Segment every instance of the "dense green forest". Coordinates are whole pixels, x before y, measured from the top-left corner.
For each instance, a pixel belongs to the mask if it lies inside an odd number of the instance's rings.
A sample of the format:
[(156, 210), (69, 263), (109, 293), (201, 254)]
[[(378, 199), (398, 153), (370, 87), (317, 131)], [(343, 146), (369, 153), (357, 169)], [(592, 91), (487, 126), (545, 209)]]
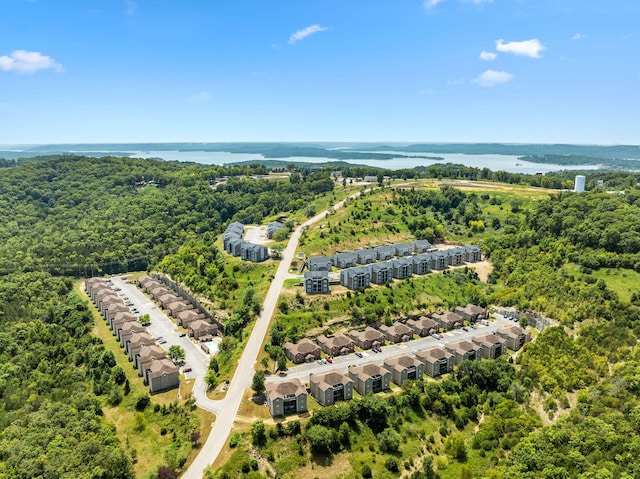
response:
[(131, 458), (124, 450), (111, 427), (103, 420), (99, 395), (107, 384), (115, 386), (121, 373), (113, 360), (113, 355), (87, 334), (92, 318), (85, 303), (73, 293), (71, 280), (51, 277), (48, 273), (20, 273), (2, 277), (0, 284), (0, 458), (0, 477), (12, 478), (57, 477), (84, 477), (123, 478), (134, 477)]
[[(307, 204), (313, 196), (332, 190), (333, 183), (325, 172), (307, 175), (298, 185), (288, 181), (252, 180), (243, 175), (267, 173), (260, 165), (226, 168), (150, 160), (114, 158), (57, 157), (17, 167), (4, 169), (0, 178), (0, 272), (46, 270), (56, 274), (88, 275), (145, 269), (149, 265), (155, 263), (187, 241), (207, 233), (219, 234), (228, 220), (254, 223), (271, 214), (295, 210)], [(231, 176), (228, 182), (212, 190), (209, 181), (221, 176)]]
[[(236, 473), (258, 476), (248, 451), (258, 451), (279, 474), (293, 476), (315, 461), (348, 459), (346, 477), (396, 477), (403, 470), (412, 477), (580, 478), (632, 478), (640, 475), (636, 459), (640, 442), (640, 286), (631, 285), (630, 299), (622, 299), (612, 279), (640, 270), (640, 194), (635, 173), (598, 173), (589, 177), (587, 194), (562, 193), (529, 203), (510, 190), (474, 193), (451, 187), (388, 190), (390, 213), (415, 237), (469, 239), (479, 242), (495, 267), (487, 284), (465, 270), (360, 293), (332, 302), (313, 304), (296, 299), (286, 304), (295, 314), (295, 321), (278, 320), (272, 330), (271, 342), (295, 339), (341, 312), (361, 324), (395, 317), (430, 305), (426, 299), (413, 303), (410, 295), (430, 290), (447, 307), (469, 301), (510, 306), (546, 314), (557, 324), (546, 329), (514, 359), (465, 364), (444, 381), (411, 383), (395, 396), (363, 399), (315, 413), (306, 424), (253, 428), (253, 434), (235, 436), (237, 451), (217, 475), (231, 478)], [(249, 267), (226, 259), (215, 242), (228, 221), (257, 222), (284, 212), (299, 214), (336, 187), (327, 172), (294, 174), (290, 179), (255, 180), (249, 176), (267, 173), (263, 165), (220, 167), (148, 160), (113, 158), (52, 157), (2, 168), (0, 179), (0, 411), (0, 477), (134, 477), (135, 448), (117, 437), (101, 409), (120, 402), (130, 409), (141, 407), (146, 421), (168, 421), (176, 440), (165, 460), (170, 471), (177, 470), (185, 460), (195, 423), (188, 406), (162, 409), (144, 397), (129, 397), (126, 378), (111, 352), (90, 333), (93, 319), (85, 302), (73, 292), (71, 275), (79, 276), (158, 267), (228, 311), (228, 334), (219, 360), (227, 373), (247, 336), (246, 330), (261, 303), (260, 288), (269, 281), (269, 266)], [(528, 176), (449, 165), (435, 165), (427, 169), (396, 172), (397, 177), (460, 178), (540, 186), (567, 185), (572, 177), (564, 173)], [(353, 202), (352, 227), (377, 215), (367, 195)], [(610, 189), (625, 189), (625, 195), (608, 194), (593, 187), (597, 177)], [(210, 186), (223, 175), (230, 177), (226, 183)], [(338, 223), (332, 227), (337, 238), (344, 233)], [(614, 271), (609, 281), (601, 270)]]
[[(0, 177), (0, 201), (2, 218), (0, 256), (0, 428), (0, 477), (15, 478), (50, 477), (134, 477), (136, 446), (115, 436), (115, 429), (103, 417), (102, 407), (120, 405), (131, 410), (143, 431), (149, 421), (174, 438), (164, 455), (164, 474), (171, 474), (182, 466), (192, 446), (192, 433), (199, 429), (190, 405), (155, 406), (148, 396), (131, 397), (128, 379), (111, 351), (89, 333), (94, 321), (85, 301), (72, 292), (73, 279), (57, 275), (65, 273), (81, 276), (144, 269), (158, 263), (169, 251), (177, 254), (167, 257), (167, 265), (183, 264), (175, 272), (178, 279), (183, 279), (184, 254), (194, 242), (216, 251), (214, 244), (226, 221), (258, 222), (267, 215), (294, 210), (307, 205), (312, 198), (334, 188), (326, 173), (298, 176), (297, 181), (253, 180), (248, 176), (267, 173), (264, 167), (209, 167), (160, 161), (113, 158), (94, 159), (68, 156), (36, 159), (4, 168)], [(225, 299), (225, 291), (246, 299), (246, 280), (233, 277), (245, 272), (221, 265), (219, 298)], [(211, 276), (217, 263), (207, 256), (201, 271)], [(225, 184), (212, 189), (211, 182), (224, 175), (230, 178)], [(193, 282), (195, 293), (205, 293)], [(254, 301), (246, 300), (246, 305), (252, 309)]]

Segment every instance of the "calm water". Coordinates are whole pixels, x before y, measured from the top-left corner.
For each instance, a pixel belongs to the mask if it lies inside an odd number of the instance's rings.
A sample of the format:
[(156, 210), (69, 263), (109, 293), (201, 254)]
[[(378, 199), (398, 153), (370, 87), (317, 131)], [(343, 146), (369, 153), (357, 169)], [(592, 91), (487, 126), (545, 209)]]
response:
[[(398, 151), (394, 152), (381, 152), (409, 156), (413, 158), (397, 158), (389, 160), (352, 160), (347, 163), (364, 164), (376, 167), (391, 169), (413, 168), (419, 166), (427, 166), (438, 163), (454, 163), (479, 168), (488, 168), (494, 171), (500, 170), (517, 173), (525, 173), (532, 174), (563, 170), (572, 170), (597, 169), (597, 165), (587, 165), (575, 166), (548, 164), (539, 164), (518, 160), (518, 156), (504, 155), (474, 155), (458, 154), (408, 153)], [(222, 165), (235, 162), (258, 160), (264, 160), (263, 156), (259, 154), (241, 154), (225, 152), (185, 151), (177, 151), (140, 151), (134, 152), (129, 156), (146, 158), (150, 157), (161, 158), (167, 161), (193, 162), (211, 165)], [(288, 162), (297, 162), (320, 163), (338, 161), (330, 158), (291, 157), (273, 159)], [(416, 155), (441, 157), (445, 160), (430, 160), (416, 157)]]

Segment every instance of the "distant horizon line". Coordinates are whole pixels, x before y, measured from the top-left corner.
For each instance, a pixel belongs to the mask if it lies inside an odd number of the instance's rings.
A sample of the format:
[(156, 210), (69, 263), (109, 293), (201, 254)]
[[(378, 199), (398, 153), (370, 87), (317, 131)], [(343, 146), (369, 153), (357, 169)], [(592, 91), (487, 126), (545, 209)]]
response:
[(379, 141), (367, 140), (341, 140), (337, 141), (329, 140), (304, 140), (300, 141), (288, 140), (270, 140), (266, 141), (258, 140), (253, 140), (241, 141), (237, 140), (229, 141), (211, 141), (115, 141), (93, 142), (59, 142), (54, 143), (50, 142), (36, 143), (0, 143), (0, 148), (11, 147), (31, 147), (54, 146), (77, 145), (83, 146), (98, 145), (135, 145), (154, 144), (158, 145), (181, 144), (301, 144), (351, 144), (355, 143), (362, 144), (397, 145), (413, 145), (420, 144), (439, 145), (462, 144), (471, 145), (475, 144), (480, 145), (560, 145), (585, 146), (603, 146), (607, 147), (616, 146), (636, 147), (640, 148), (640, 144), (626, 143), (591, 143), (569, 142), (537, 142), (533, 141), (527, 142), (497, 141), (417, 141), (383, 140)]

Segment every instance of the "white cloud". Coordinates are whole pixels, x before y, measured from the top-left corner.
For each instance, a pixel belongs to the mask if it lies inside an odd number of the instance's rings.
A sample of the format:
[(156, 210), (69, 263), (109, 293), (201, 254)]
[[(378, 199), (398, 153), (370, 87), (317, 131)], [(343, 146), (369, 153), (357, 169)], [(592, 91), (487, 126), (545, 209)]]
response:
[[(430, 10), (432, 9), (441, 3), (442, 3), (446, 0), (424, 0), (423, 5), (426, 10)], [(486, 3), (493, 3), (493, 0), (458, 0), (462, 3), (472, 3), (476, 5), (480, 5)]]
[(432, 9), (433, 8), (444, 1), (445, 0), (425, 0), (423, 3), (424, 8), (428, 10)]
[(547, 49), (543, 46), (538, 39), (534, 39), (517, 42), (510, 42), (506, 43), (501, 39), (496, 41), (496, 50), (507, 53), (523, 56), (528, 56), (534, 58), (541, 58), (540, 52)]
[(447, 84), (448, 85), (459, 86), (464, 84), (466, 80), (462, 79), (456, 79), (454, 80), (450, 80), (446, 82)]
[(511, 80), (514, 76), (509, 73), (501, 71), (487, 70), (472, 81), (480, 86), (489, 87), (505, 83)]
[(63, 67), (52, 58), (44, 55), (38, 52), (31, 52), (23, 50), (15, 50), (8, 56), (0, 56), (0, 70), (9, 71), (14, 71), (20, 73), (32, 73), (39, 70), (52, 69), (58, 72), (63, 71)]
[(480, 57), (482, 60), (489, 61), (495, 60), (497, 58), (497, 54), (492, 52), (483, 51), (480, 53)]
[(572, 40), (576, 41), (577, 40), (581, 40), (587, 37), (585, 35), (581, 33), (576, 33), (573, 37), (572, 35)]
[(297, 42), (304, 39), (309, 36), (315, 33), (322, 32), (328, 30), (328, 28), (315, 24), (298, 31), (291, 35), (289, 40), (289, 44), (293, 45)]
[(205, 91), (203, 91), (189, 97), (189, 102), (199, 104), (208, 103), (211, 99), (212, 98), (210, 93)]

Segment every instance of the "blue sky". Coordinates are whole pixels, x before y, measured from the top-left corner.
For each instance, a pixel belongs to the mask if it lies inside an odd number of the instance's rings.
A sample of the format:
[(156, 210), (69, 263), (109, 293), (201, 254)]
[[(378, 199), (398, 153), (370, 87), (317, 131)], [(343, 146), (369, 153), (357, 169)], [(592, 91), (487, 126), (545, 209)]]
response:
[(636, 0), (293, 0), (153, 0), (0, 0), (0, 144), (84, 142), (189, 141), (264, 141), (551, 142), (640, 144), (640, 3)]

